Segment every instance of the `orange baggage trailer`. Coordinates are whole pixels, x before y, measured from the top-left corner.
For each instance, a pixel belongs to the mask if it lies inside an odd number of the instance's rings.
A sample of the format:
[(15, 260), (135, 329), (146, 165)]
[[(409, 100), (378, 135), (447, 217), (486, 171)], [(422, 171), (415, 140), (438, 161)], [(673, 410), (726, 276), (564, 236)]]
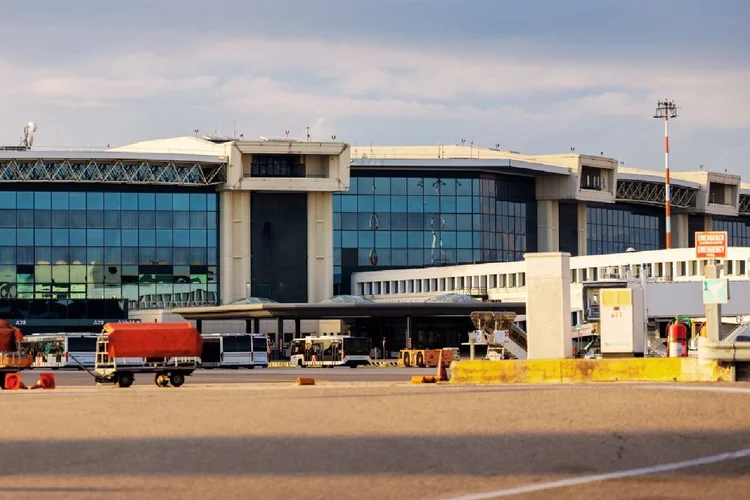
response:
[(5, 379), (7, 374), (16, 374), (21, 370), (27, 369), (31, 368), (32, 360), (23, 349), (21, 345), (23, 338), (22, 332), (17, 328), (11, 325), (6, 321), (0, 319), (0, 389), (5, 389)]
[(151, 373), (156, 375), (154, 381), (158, 387), (177, 386), (183, 385), (186, 376), (190, 376), (199, 365), (203, 342), (202, 337), (189, 321), (177, 323), (109, 323), (105, 325), (97, 341), (96, 359), (92, 374), (98, 383), (112, 382), (118, 387), (124, 388), (132, 386), (136, 373)]
[(448, 366), (454, 359), (454, 350), (451, 348), (443, 348), (441, 349), (404, 349), (399, 352), (399, 359), (396, 365), (406, 367), (437, 367), (442, 352), (443, 362)]

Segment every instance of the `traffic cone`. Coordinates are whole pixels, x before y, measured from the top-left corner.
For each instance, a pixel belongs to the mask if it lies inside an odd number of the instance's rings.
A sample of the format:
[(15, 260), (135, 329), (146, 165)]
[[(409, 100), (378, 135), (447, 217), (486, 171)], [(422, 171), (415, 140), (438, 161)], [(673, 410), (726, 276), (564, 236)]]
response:
[(4, 386), (5, 390), (16, 390), (20, 389), (22, 384), (20, 376), (18, 373), (5, 373)]
[(443, 357), (443, 350), (441, 350), (439, 355), (439, 359), (437, 367), (437, 371), (436, 380), (439, 381), (449, 381), (446, 368)]

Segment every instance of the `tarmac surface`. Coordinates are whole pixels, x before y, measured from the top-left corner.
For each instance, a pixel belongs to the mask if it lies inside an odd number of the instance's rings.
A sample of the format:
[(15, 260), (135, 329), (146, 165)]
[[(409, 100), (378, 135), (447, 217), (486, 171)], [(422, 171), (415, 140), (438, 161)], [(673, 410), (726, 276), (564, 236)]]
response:
[[(299, 377), (312, 377), (327, 382), (401, 382), (409, 380), (412, 375), (436, 375), (436, 369), (359, 367), (355, 370), (344, 366), (330, 369), (314, 368), (305, 369), (299, 368), (264, 368), (230, 370), (224, 369), (199, 369), (186, 379), (185, 386), (196, 384), (230, 384), (234, 383), (245, 384), (293, 382)], [(91, 386), (95, 385), (93, 377), (85, 371), (79, 370), (35, 370), (21, 372), (22, 380), (29, 387), (38, 381), (40, 371), (54, 373), (56, 385), (60, 387)], [(154, 375), (146, 374), (136, 374), (134, 386), (154, 385)]]
[[(469, 386), (357, 382), (298, 386), (288, 383), (206, 385), (200, 375), (180, 388), (158, 388), (150, 383), (121, 390), (112, 386), (59, 388), (51, 391), (0, 391), (0, 443), (0, 499), (280, 499), (377, 499), (474, 500), (511, 497), (522, 499), (708, 499), (747, 498), (750, 490), (750, 387), (739, 384), (670, 385), (664, 384), (624, 384)], [(328, 377), (332, 370), (304, 371)]]

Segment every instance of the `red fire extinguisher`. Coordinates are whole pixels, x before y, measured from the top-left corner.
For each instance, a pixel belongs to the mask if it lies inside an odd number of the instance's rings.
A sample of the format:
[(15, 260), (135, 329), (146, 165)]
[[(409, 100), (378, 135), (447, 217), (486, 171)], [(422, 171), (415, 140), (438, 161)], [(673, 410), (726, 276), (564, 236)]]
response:
[(679, 322), (675, 322), (669, 325), (667, 333), (668, 334), (667, 347), (667, 357), (687, 357), (688, 353), (687, 338), (687, 328), (685, 324)]

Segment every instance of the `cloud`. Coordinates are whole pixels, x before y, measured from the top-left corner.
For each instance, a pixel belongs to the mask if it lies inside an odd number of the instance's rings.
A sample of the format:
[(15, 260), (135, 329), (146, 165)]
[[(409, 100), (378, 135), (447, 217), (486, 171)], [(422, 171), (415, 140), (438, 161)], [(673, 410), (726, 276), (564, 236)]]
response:
[(526, 56), (521, 45), (513, 42), (506, 52), (503, 45), (470, 51), (431, 49), (360, 42), (237, 37), (202, 39), (172, 52), (138, 51), (90, 58), (74, 71), (52, 67), (36, 70), (21, 66), (0, 76), (0, 89), (20, 80), (10, 75), (22, 75), (31, 84), (14, 88), (14, 93), (64, 103), (100, 106), (115, 102), (159, 97), (172, 98), (183, 93), (249, 112), (291, 111), (334, 119), (346, 116), (418, 116), (427, 118), (490, 119), (499, 113), (518, 119), (560, 118), (570, 122), (568, 114), (588, 117), (596, 115), (631, 116), (648, 112), (664, 94), (687, 105), (694, 120), (710, 127), (750, 127), (750, 115), (725, 112), (750, 104), (750, 98), (745, 90), (750, 84), (750, 68), (716, 67), (715, 62), (699, 60), (670, 67), (662, 61), (594, 60), (561, 59), (539, 55)]
[[(4, 54), (0, 58), (0, 94), (13, 100), (11, 108), (23, 110), (11, 118), (21, 124), (31, 116), (43, 118), (45, 113), (74, 113), (73, 109), (90, 112), (87, 116), (123, 120), (109, 109), (130, 110), (129, 120), (140, 120), (131, 134), (169, 135), (237, 119), (237, 128), (249, 137), (256, 134), (282, 135), (285, 128), (302, 138), (308, 124), (314, 137), (382, 141), (377, 135), (411, 143), (445, 134), (454, 138), (483, 136), (514, 149), (554, 151), (562, 145), (590, 143), (593, 151), (638, 148), (645, 142), (643, 126), (650, 119), (657, 101), (667, 97), (681, 105), (679, 125), (698, 138), (703, 132), (750, 129), (750, 115), (736, 111), (750, 107), (750, 67), (696, 54), (692, 59), (659, 59), (648, 52), (602, 57), (563, 51), (519, 39), (489, 40), (480, 45), (470, 42), (415, 44), (303, 38), (200, 37), (192, 41), (185, 36), (116, 52), (104, 48), (66, 60), (38, 64)], [(39, 106), (38, 111), (23, 109), (30, 101)], [(18, 135), (14, 128), (4, 132)], [(652, 148), (658, 153), (658, 140)]]

